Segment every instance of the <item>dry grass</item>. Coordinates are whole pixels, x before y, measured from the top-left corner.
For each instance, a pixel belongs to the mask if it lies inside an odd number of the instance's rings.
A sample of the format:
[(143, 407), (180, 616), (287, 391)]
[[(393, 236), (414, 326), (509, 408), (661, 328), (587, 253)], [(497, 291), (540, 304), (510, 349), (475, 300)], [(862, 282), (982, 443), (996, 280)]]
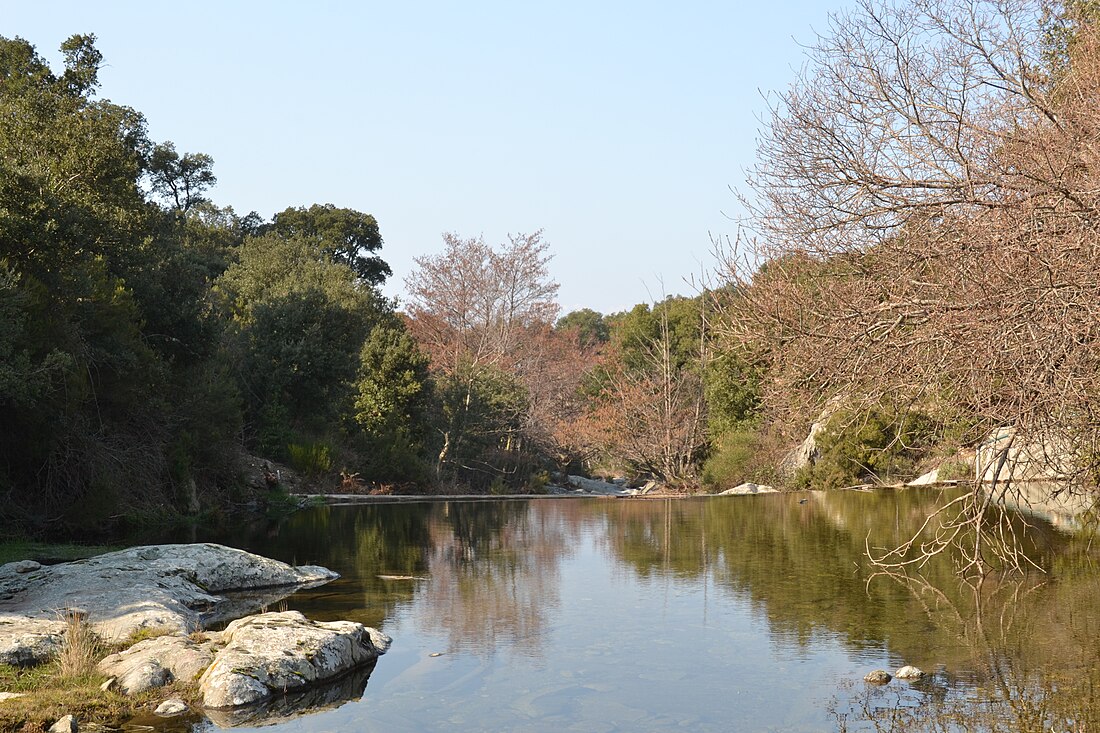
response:
[(85, 613), (75, 610), (68, 610), (65, 617), (66, 628), (62, 642), (57, 654), (58, 674), (63, 679), (77, 679), (96, 674), (96, 665), (106, 649), (89, 624)]

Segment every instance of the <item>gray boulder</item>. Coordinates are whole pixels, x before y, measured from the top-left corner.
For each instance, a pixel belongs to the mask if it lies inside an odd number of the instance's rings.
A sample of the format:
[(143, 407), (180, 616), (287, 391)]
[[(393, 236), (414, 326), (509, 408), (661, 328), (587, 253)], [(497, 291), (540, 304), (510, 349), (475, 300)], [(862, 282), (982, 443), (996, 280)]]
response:
[(103, 674), (115, 678), (118, 689), (123, 693), (133, 695), (155, 687), (161, 687), (174, 680), (193, 682), (214, 661), (213, 642), (199, 643), (184, 635), (167, 635), (141, 641), (126, 650), (108, 656), (99, 663), (98, 670)]
[[(285, 597), (299, 587), (324, 583), (338, 575), (320, 567), (295, 567), (243, 551), (214, 544), (181, 544), (137, 547), (75, 562), (36, 568), (22, 562), (0, 566), (0, 662), (27, 664), (45, 661), (57, 646), (63, 625), (57, 621), (65, 609), (78, 607), (85, 610), (94, 630), (108, 642), (119, 643), (141, 629), (188, 632), (247, 613)], [(242, 596), (229, 591), (247, 591)]]
[(336, 678), (355, 668), (372, 662), (389, 648), (390, 638), (378, 631), (350, 621), (316, 622), (308, 620), (299, 612), (266, 613), (238, 620), (230, 624), (221, 635), (225, 648), (218, 652), (214, 662), (199, 679), (204, 707), (216, 709), (250, 705), (271, 697)]

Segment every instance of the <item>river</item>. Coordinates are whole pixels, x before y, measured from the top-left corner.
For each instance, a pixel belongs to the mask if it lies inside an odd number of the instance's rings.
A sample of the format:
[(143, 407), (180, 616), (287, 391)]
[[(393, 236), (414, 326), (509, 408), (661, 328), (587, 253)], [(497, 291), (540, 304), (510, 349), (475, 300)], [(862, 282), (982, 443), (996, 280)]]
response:
[[(908, 580), (881, 575), (866, 561), (866, 548), (893, 546), (912, 534), (945, 495), (934, 489), (894, 492), (823, 492), (695, 499), (551, 499), (396, 503), (314, 507), (283, 520), (224, 534), (197, 535), (297, 564), (321, 564), (342, 573), (339, 581), (297, 594), (280, 605), (320, 620), (350, 619), (380, 628), (395, 640), (368, 677), (355, 677), (330, 696), (328, 709), (297, 717), (274, 713), (273, 732), (372, 731), (562, 731), (1095, 730), (1100, 684), (1100, 578), (1086, 533), (1068, 533), (1035, 518), (1013, 523), (1036, 569), (1024, 574), (989, 573), (981, 582), (959, 580), (951, 553), (933, 558)], [(873, 687), (861, 678), (874, 668), (893, 670), (909, 663), (928, 672), (924, 680)], [(206, 730), (214, 724), (190, 719), (160, 730)]]

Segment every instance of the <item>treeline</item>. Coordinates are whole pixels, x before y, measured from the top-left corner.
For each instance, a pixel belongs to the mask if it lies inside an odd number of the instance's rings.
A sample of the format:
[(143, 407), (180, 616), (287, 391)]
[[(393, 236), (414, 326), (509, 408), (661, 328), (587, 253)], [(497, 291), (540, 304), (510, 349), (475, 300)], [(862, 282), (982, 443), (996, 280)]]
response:
[(216, 181), (211, 157), (150, 139), (141, 113), (97, 96), (100, 55), (93, 36), (74, 36), (63, 44), (64, 69), (56, 74), (25, 40), (0, 39), (0, 495), (0, 523), (27, 531), (105, 527), (127, 518), (196, 513), (250, 499), (241, 453), (287, 464), (326, 488), (509, 491), (538, 491), (557, 471), (624, 471), (682, 482), (693, 482), (706, 445), (702, 358), (707, 347), (699, 299), (675, 299), (608, 318), (588, 310), (558, 320), (557, 287), (548, 273), (549, 247), (540, 233), (516, 236), (499, 247), (446, 234), (443, 254), (418, 259), (403, 313), (378, 290), (392, 271), (378, 254), (383, 244), (378, 224), (371, 215), (326, 204), (286, 208), (269, 219), (217, 206), (206, 196)]

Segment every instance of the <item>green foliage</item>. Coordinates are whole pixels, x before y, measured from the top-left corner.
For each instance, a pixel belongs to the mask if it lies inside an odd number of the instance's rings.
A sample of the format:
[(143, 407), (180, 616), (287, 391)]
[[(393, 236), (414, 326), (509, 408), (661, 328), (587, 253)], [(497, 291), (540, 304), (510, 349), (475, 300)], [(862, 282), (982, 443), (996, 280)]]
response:
[(736, 428), (740, 425), (755, 418), (760, 407), (759, 384), (761, 369), (750, 364), (737, 352), (728, 351), (713, 355), (706, 365), (704, 376), (704, 386), (708, 409), (708, 422), (712, 434), (721, 434)]
[(974, 479), (975, 472), (973, 463), (959, 459), (950, 459), (939, 466), (937, 477), (939, 481), (963, 481)]
[[(241, 437), (282, 459), (290, 445), (332, 440), (332, 455), (357, 459), (349, 449), (391, 442), (384, 456), (399, 456), (403, 444), (422, 446), (427, 387), (392, 306), (373, 288), (390, 270), (375, 254), (382, 242), (374, 217), (329, 205), (286, 210), (269, 226), (253, 213), (242, 219), (205, 199), (215, 180), (210, 155), (177, 152), (173, 144), (149, 141), (144, 118), (133, 109), (94, 99), (102, 57), (92, 36), (74, 36), (63, 44), (64, 72), (56, 75), (28, 42), (0, 38), (0, 409), (0, 522), (32, 531), (50, 522), (71, 523), (90, 531), (131, 514), (157, 515), (191, 509), (197, 493), (216, 502), (235, 485)], [(381, 397), (403, 358), (414, 374), (390, 388), (392, 414), (370, 426), (369, 440), (355, 421), (357, 394), (373, 381), (375, 398)], [(363, 360), (366, 337), (380, 324), (390, 329), (395, 355)]]
[(817, 489), (834, 488), (870, 482), (886, 482), (900, 478), (911, 478), (917, 462), (935, 443), (937, 432), (935, 422), (925, 413), (889, 406), (885, 406), (858, 413), (848, 410), (840, 410), (830, 418), (816, 440), (820, 456), (812, 465), (801, 470), (796, 479), (797, 484)]
[(738, 427), (729, 429), (712, 439), (710, 454), (704, 463), (702, 473), (702, 481), (709, 489), (718, 491), (733, 487), (747, 481), (763, 482), (762, 477), (756, 474), (760, 470), (757, 458), (761, 450), (761, 438), (756, 426), (750, 423), (744, 423)]
[(428, 370), (428, 360), (396, 319), (393, 323), (375, 326), (361, 349), (354, 416), (364, 448), (363, 472), (379, 481), (425, 479), (426, 432), (431, 406), (431, 385)]
[(589, 308), (583, 308), (569, 313), (558, 320), (555, 325), (555, 329), (559, 331), (575, 331), (578, 344), (585, 346), (594, 346), (607, 343), (611, 338), (610, 327), (602, 314)]
[(380, 285), (392, 274), (390, 267), (380, 257), (367, 255), (382, 248), (382, 240), (377, 222), (373, 216), (350, 209), (336, 207), (331, 204), (315, 205), (308, 207), (289, 208), (274, 216), (273, 223), (263, 228), (261, 232), (271, 232), (280, 237), (309, 241), (319, 251), (350, 268), (363, 283), (373, 286)]
[(308, 477), (315, 478), (331, 472), (333, 465), (331, 447), (324, 443), (316, 442), (314, 443), (292, 443), (287, 446), (287, 454), (291, 467)]
[(484, 488), (502, 473), (525, 478), (529, 471), (521, 471), (516, 461), (526, 464), (529, 459), (519, 455), (520, 428), (528, 403), (526, 390), (513, 375), (501, 369), (464, 364), (452, 374), (441, 377), (438, 383), (435, 424), (439, 426), (445, 443), (440, 447), (438, 473), (442, 476), (461, 480), (476, 488)]

